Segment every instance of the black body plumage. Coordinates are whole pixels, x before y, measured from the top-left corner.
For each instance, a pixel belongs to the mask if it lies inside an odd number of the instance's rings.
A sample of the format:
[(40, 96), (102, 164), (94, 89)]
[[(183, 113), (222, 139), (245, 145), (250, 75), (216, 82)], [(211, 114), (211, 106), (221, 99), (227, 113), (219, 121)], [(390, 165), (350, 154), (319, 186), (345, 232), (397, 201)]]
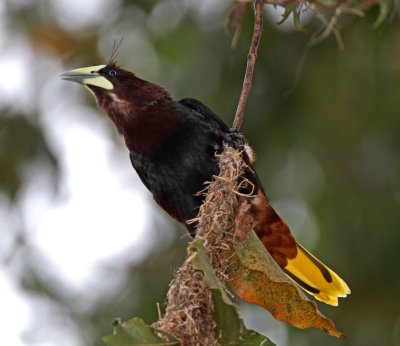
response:
[(132, 164), (145, 186), (152, 192), (156, 202), (179, 221), (185, 224), (192, 236), (194, 236), (195, 230), (193, 225), (185, 222), (195, 217), (204, 198), (199, 192), (205, 188), (204, 183), (211, 181), (213, 175), (217, 175), (219, 171), (215, 153), (222, 150), (224, 140), (228, 139), (229, 128), (215, 113), (195, 99), (184, 99), (174, 102), (173, 109), (176, 120), (174, 130), (164, 138), (148, 152), (141, 153), (130, 151), (130, 157)]

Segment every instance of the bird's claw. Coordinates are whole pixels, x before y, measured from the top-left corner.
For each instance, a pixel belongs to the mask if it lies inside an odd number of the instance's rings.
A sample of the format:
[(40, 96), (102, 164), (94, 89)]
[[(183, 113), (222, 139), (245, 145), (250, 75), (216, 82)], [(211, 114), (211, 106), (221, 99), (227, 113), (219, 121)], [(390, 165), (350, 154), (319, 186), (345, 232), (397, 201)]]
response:
[(228, 133), (227, 133), (223, 142), (231, 146), (240, 151), (243, 151), (245, 148), (245, 141), (241, 135), (236, 129), (230, 128)]

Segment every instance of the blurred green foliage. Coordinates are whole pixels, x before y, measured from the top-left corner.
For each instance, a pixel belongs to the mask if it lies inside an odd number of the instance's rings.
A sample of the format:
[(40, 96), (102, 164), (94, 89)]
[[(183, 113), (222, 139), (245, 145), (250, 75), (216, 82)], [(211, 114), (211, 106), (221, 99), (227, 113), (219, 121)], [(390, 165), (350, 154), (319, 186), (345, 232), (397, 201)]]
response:
[[(254, 147), (258, 157), (256, 167), (272, 202), (289, 222), (302, 243), (312, 242), (315, 252), (340, 274), (352, 288), (352, 294), (336, 308), (320, 307), (348, 337), (341, 345), (400, 345), (400, 266), (399, 261), (400, 227), (400, 25), (398, 15), (373, 30), (379, 9), (375, 6), (364, 17), (342, 20), (340, 30), (346, 48), (340, 51), (333, 36), (313, 48), (306, 48), (311, 35), (318, 25), (314, 20), (309, 23), (305, 32), (284, 31), (272, 21), (266, 20), (251, 94), (242, 131)], [(111, 51), (113, 39), (125, 37), (119, 53), (119, 62), (140, 76), (161, 84), (178, 98), (191, 96), (200, 99), (228, 122), (232, 121), (241, 86), (252, 29), (252, 14), (248, 12), (237, 49), (230, 49), (230, 38), (223, 32), (227, 9), (223, 2), (209, 7), (197, 5), (190, 1), (144, 1), (116, 1), (113, 13), (97, 13), (107, 19), (75, 30), (62, 24), (63, 13), (59, 13), (52, 1), (5, 1), (4, 6), (7, 29), (23, 36), (26, 43), (38, 57), (63, 61), (66, 68), (106, 62)], [(168, 283), (184, 255), (185, 240), (179, 239), (183, 232), (179, 227), (174, 245), (156, 247), (140, 262), (122, 269), (115, 264), (105, 276), (112, 279), (113, 271), (122, 271), (127, 278), (121, 289), (106, 294), (87, 309), (80, 309), (80, 300), (85, 300), (85, 296), (71, 297), (55, 278), (43, 272), (43, 262), (34, 260), (32, 247), (23, 248), (26, 270), (14, 277), (29, 294), (41, 297), (67, 315), (82, 335), (83, 345), (102, 345), (101, 336), (110, 333), (112, 320), (117, 316), (126, 319), (133, 316), (142, 316), (148, 324), (157, 319), (156, 302), (163, 302)], [(45, 137), (41, 122), (31, 115), (41, 111), (39, 105), (33, 104), (30, 110), (11, 112), (9, 105), (0, 103), (0, 187), (3, 194), (13, 200), (22, 188), (29, 173), (29, 163), (37, 162), (55, 173), (58, 159)], [(338, 341), (314, 330), (301, 331), (289, 327), (289, 345), (337, 345)], [(290, 210), (299, 210), (300, 205), (308, 212), (303, 224)], [(311, 242), (308, 237), (308, 225), (316, 231)], [(52, 174), (55, 184), (60, 176)]]
[(14, 199), (24, 179), (22, 172), (29, 163), (42, 161), (41, 165), (47, 165), (49, 170), (54, 174), (57, 167), (57, 163), (56, 159), (49, 148), (43, 135), (40, 126), (29, 120), (21, 114), (17, 114), (9, 110), (5, 109), (1, 111), (0, 124), (0, 160), (1, 164), (0, 177), (0, 188), (12, 199)]

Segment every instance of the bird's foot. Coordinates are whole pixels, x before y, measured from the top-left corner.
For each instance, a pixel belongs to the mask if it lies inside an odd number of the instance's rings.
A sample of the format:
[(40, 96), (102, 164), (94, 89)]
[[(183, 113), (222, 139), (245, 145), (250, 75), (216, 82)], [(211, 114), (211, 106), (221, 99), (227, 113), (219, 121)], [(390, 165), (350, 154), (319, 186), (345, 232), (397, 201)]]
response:
[(228, 134), (227, 132), (226, 136), (223, 142), (231, 146), (240, 151), (246, 150), (245, 149), (245, 141), (242, 136), (236, 129), (230, 128)]

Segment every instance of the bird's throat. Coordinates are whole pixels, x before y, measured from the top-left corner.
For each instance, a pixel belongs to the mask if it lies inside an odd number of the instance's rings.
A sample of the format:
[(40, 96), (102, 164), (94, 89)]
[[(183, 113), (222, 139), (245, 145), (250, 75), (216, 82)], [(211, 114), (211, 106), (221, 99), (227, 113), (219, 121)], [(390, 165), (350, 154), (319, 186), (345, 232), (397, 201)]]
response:
[(101, 101), (97, 100), (98, 106), (108, 115), (115, 125), (118, 131), (124, 138), (126, 145), (131, 152), (139, 152), (141, 153), (153, 151), (163, 140), (163, 139), (174, 131), (176, 119), (176, 111), (169, 95), (157, 95), (146, 102), (142, 99), (137, 100), (133, 98), (129, 101), (122, 99), (113, 93), (109, 93), (108, 98), (102, 98)]

